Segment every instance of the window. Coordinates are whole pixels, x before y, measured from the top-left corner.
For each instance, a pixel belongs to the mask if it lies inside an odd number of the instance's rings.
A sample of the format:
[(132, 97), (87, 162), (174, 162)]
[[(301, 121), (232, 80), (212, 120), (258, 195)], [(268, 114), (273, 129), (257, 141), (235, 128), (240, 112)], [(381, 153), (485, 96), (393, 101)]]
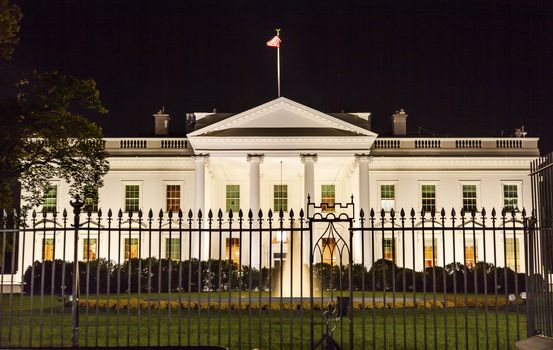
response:
[(86, 238), (84, 239), (83, 240), (83, 260), (86, 261), (95, 260), (97, 257), (97, 239), (95, 238), (92, 239)]
[(99, 198), (98, 192), (98, 188), (95, 186), (87, 186), (84, 191), (84, 209), (87, 213), (88, 211), (93, 212), (97, 212), (98, 210)]
[(466, 238), (465, 241), (465, 249), (464, 247), (465, 255), (465, 265), (470, 268), (474, 268), (477, 260), (477, 246), (474, 241), (473, 238)]
[(274, 205), (273, 207), (275, 212), (279, 212), (280, 210), (287, 211), (288, 204), (287, 199), (287, 185), (274, 185)]
[(503, 188), (504, 208), (509, 211), (516, 210), (518, 210), (518, 186), (515, 184), (505, 184), (504, 183)]
[(136, 212), (139, 210), (140, 206), (140, 186), (138, 185), (126, 185), (125, 188), (125, 211), (128, 212)]
[(462, 186), (463, 208), (464, 210), (469, 212), (476, 211), (477, 209), (477, 186), (473, 184), (464, 184)]
[(137, 238), (125, 238), (124, 243), (124, 258), (125, 260), (138, 258), (138, 251), (139, 247)]
[(240, 210), (240, 185), (226, 185), (226, 210), (228, 213), (231, 209), (234, 213)]
[[(506, 238), (505, 242), (506, 258), (506, 266), (514, 271), (520, 272), (519, 268), (520, 268), (519, 264), (520, 258), (520, 239), (518, 238), (511, 238)], [(516, 259), (515, 257), (516, 254)]]
[(167, 238), (165, 241), (166, 254), (166, 258), (168, 259), (175, 260), (179, 260), (181, 255), (181, 246), (180, 244), (181, 242), (179, 238)]
[(285, 231), (277, 231), (276, 234), (275, 238), (273, 243), (286, 243), (287, 241), (287, 232)]
[(321, 201), (322, 211), (325, 212), (333, 212), (335, 211), (334, 207), (335, 201), (335, 185), (322, 185), (321, 194)]
[(393, 261), (395, 262), (396, 255), (395, 244), (395, 240), (392, 238), (384, 238), (383, 241), (383, 258), (387, 260)]
[(166, 185), (166, 211), (178, 212), (181, 208), (181, 186), (179, 185)]
[(46, 212), (51, 213), (55, 212), (57, 207), (57, 185), (50, 185), (45, 189), (43, 199), (43, 208)]
[(240, 242), (239, 238), (226, 238), (226, 257), (234, 263), (239, 264), (240, 262)]
[(427, 184), (429, 185), (422, 185), (421, 189), (422, 205), (422, 209), (426, 212), (430, 212), (435, 211), (436, 207), (436, 186), (431, 184)]
[(429, 267), (436, 266), (437, 264), (437, 253), (438, 243), (437, 239), (431, 240), (433, 239), (424, 239), (424, 268)]
[(46, 261), (53, 261), (54, 259), (54, 239), (52, 238), (44, 238), (43, 241), (43, 260)]
[(322, 238), (323, 254), (323, 261), (321, 262), (328, 264), (335, 264), (336, 260), (336, 252), (337, 254), (336, 242), (335, 238)]
[(388, 212), (395, 207), (395, 185), (391, 184), (380, 185), (381, 204), (381, 208)]

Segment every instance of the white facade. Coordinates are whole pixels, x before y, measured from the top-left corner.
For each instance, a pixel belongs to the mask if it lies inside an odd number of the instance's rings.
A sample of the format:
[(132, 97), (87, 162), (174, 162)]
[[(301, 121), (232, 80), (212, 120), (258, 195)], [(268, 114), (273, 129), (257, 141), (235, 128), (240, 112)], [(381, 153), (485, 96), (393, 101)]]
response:
[[(228, 201), (239, 202), (239, 208), (252, 211), (275, 209), (275, 186), (287, 185), (287, 210), (305, 208), (307, 194), (316, 204), (322, 201), (323, 189), (333, 189), (335, 202), (349, 203), (352, 195), (357, 208), (368, 213), (371, 207), (379, 213), (381, 209), (414, 209), (418, 214), (423, 208), (423, 191), (430, 191), (437, 211), (444, 207), (449, 217), (452, 207), (459, 213), (463, 205), (463, 191), (474, 193), (470, 200), (475, 200), (478, 210), (485, 206), (489, 213), (494, 206), (499, 213), (509, 200), (514, 200), (518, 208), (531, 208), (531, 195), (529, 171), (529, 162), (539, 155), (536, 138), (437, 138), (401, 136), (381, 137), (369, 129), (367, 114), (329, 115), (284, 98), (280, 98), (236, 115), (222, 117), (217, 114), (196, 114), (196, 128), (184, 138), (157, 137), (149, 138), (106, 138), (111, 168), (99, 193), (99, 203), (104, 219), (108, 208), (125, 211), (127, 185), (138, 185), (138, 207), (147, 212), (151, 207), (155, 218), (160, 210), (167, 211), (168, 185), (180, 185), (180, 208), (185, 212), (202, 210), (204, 214), (209, 209), (226, 211)], [(71, 213), (67, 184), (57, 183), (56, 209), (61, 212), (65, 208)], [(421, 270), (423, 265), (422, 234), (415, 239), (416, 269)], [(208, 241), (200, 242), (195, 234), (192, 238), (193, 252), (201, 252), (204, 258), (208, 253)], [(44, 238), (39, 234), (34, 237), (26, 237), (25, 247), (32, 247), (33, 238), (39, 251)], [(477, 235), (476, 252), (478, 261), (484, 256), (483, 237)], [(411, 239), (403, 243), (399, 233), (396, 238), (396, 249), (404, 244), (407, 252), (413, 251)], [(150, 254), (166, 257), (165, 245), (161, 244), (162, 252), (155, 243)], [(106, 258), (108, 248), (106, 239), (100, 240), (99, 255)], [(262, 264), (267, 265), (269, 242), (263, 242)], [(181, 248), (184, 259), (188, 257), (188, 237), (184, 237)], [(354, 246), (354, 260), (359, 261), (361, 245), (359, 239)], [(147, 237), (143, 237), (141, 257), (149, 254)], [(28, 248), (23, 257), (25, 266), (30, 265), (32, 256)], [(412, 258), (406, 256), (406, 261), (398, 260), (398, 264), (412, 267)], [(445, 248), (452, 250), (452, 237), (447, 236)], [(259, 264), (260, 256), (252, 256), (252, 266)], [(56, 246), (63, 244), (63, 237), (56, 235)], [(54, 257), (62, 259), (62, 250), (57, 249)], [(41, 260), (41, 252), (35, 250), (35, 260)], [(437, 265), (444, 265), (439, 250)], [(236, 192), (229, 197), (227, 185)], [(247, 237), (239, 244), (249, 247)], [(492, 237), (486, 237), (488, 247), (492, 244)], [(113, 260), (118, 252), (111, 250), (110, 256)], [(368, 239), (363, 249), (370, 252)], [(438, 250), (444, 244), (438, 236)], [(68, 237), (65, 244), (70, 247), (72, 238)], [(91, 238), (99, 233), (91, 229)], [(521, 243), (519, 257), (524, 255)], [(212, 243), (213, 252), (219, 247)], [(259, 244), (254, 237), (253, 247)], [(455, 245), (462, 248), (462, 240)], [(378, 251), (374, 258), (380, 258)]]

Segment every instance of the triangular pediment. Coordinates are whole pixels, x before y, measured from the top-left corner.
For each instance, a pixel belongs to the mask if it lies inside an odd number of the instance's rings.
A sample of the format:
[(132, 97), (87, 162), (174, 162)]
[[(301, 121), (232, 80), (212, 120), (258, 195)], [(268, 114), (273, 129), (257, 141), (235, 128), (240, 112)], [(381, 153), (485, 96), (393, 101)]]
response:
[(366, 128), (359, 126), (363, 120), (354, 115), (349, 115), (350, 118), (338, 118), (319, 111), (286, 98), (281, 97), (238, 114), (217, 120), (188, 134), (188, 138), (196, 152), (228, 151), (230, 147), (236, 150), (253, 151), (257, 149), (278, 151), (287, 149), (306, 150), (314, 150), (318, 148), (333, 149), (344, 149), (357, 144), (354, 148), (369, 149), (377, 135)]

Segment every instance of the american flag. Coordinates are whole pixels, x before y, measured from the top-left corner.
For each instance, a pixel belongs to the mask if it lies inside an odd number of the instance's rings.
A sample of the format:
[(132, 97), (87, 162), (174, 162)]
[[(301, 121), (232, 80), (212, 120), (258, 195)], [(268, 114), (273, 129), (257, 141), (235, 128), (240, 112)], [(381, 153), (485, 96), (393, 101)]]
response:
[(270, 40), (266, 43), (268, 47), (279, 48), (280, 46), (281, 40), (279, 36), (277, 35)]

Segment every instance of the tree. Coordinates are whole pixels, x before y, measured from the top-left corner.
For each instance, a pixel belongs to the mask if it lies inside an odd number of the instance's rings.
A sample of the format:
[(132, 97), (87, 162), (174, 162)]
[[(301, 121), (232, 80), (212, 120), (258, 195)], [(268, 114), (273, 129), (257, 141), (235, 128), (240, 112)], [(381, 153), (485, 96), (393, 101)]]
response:
[[(13, 198), (19, 198), (19, 189), (25, 209), (41, 204), (43, 193), (53, 178), (63, 180), (70, 185), (70, 194), (74, 196), (80, 194), (82, 198), (86, 188), (102, 186), (102, 178), (109, 169), (101, 129), (80, 114), (86, 110), (107, 113), (106, 109), (102, 106), (94, 79), (80, 79), (55, 72), (43, 72), (36, 71), (23, 76), (6, 88), (7, 96), (0, 100), (0, 176), (0, 208), (17, 207), (18, 203), (13, 203)], [(9, 58), (18, 39), (19, 26), (22, 16), (17, 6), (8, 4), (7, 0), (0, 0), (0, 52), (4, 58)]]

